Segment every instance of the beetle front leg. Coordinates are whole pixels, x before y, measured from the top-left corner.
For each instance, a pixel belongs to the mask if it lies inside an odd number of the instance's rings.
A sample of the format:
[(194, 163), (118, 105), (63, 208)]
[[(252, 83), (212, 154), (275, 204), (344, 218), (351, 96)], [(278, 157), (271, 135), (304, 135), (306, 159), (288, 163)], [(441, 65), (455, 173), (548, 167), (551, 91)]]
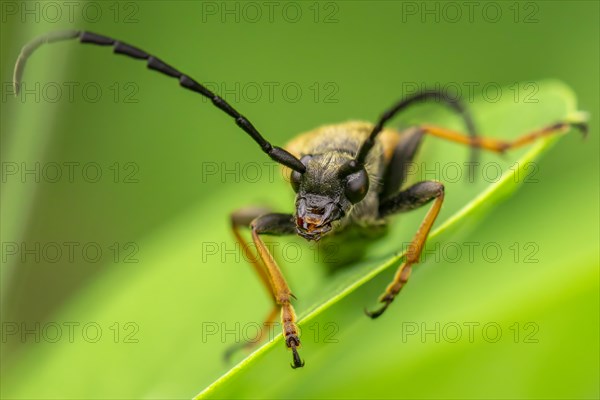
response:
[(296, 323), (296, 315), (290, 299), (295, 298), (291, 291), (280, 269), (265, 245), (260, 236), (262, 234), (269, 234), (276, 235), (291, 234), (295, 232), (295, 226), (292, 214), (266, 214), (255, 219), (250, 223), (250, 227), (252, 234), (252, 239), (258, 250), (259, 255), (265, 266), (276, 303), (281, 307), (281, 318), (283, 326), (283, 333), (285, 340), (286, 346), (292, 350), (293, 354), (293, 361), (292, 368), (304, 367), (304, 363), (299, 356), (297, 349), (300, 345), (299, 333)]
[(434, 200), (433, 205), (426, 215), (418, 230), (408, 248), (404, 263), (398, 269), (393, 281), (386, 289), (384, 293), (380, 296), (379, 301), (384, 304), (381, 308), (373, 312), (365, 311), (367, 315), (374, 319), (382, 315), (408, 280), (412, 270), (412, 266), (418, 262), (428, 235), (434, 222), (438, 215), (442, 205), (444, 197), (444, 186), (440, 182), (434, 181), (424, 181), (416, 184), (381, 203), (379, 210), (380, 218), (395, 213), (408, 211), (422, 206)]
[[(268, 209), (251, 207), (239, 210), (232, 214), (231, 219), (234, 236), (240, 245), (242, 250), (251, 263), (266, 288), (273, 296), (275, 307), (267, 316), (265, 324), (274, 320), (279, 308), (281, 308), (281, 317), (283, 324), (283, 332), (287, 347), (292, 349), (294, 362), (293, 368), (303, 367), (304, 363), (300, 358), (296, 349), (300, 346), (298, 330), (295, 324), (296, 316), (290, 301), (293, 296), (278, 266), (259, 235), (266, 234), (282, 236), (296, 233), (292, 214), (268, 213)], [(243, 239), (239, 231), (241, 227), (250, 227), (253, 241), (258, 251), (259, 258), (253, 257), (247, 243)], [(258, 339), (254, 342), (234, 346), (225, 353), (226, 360), (241, 347), (250, 347), (262, 339), (265, 332), (262, 328)]]

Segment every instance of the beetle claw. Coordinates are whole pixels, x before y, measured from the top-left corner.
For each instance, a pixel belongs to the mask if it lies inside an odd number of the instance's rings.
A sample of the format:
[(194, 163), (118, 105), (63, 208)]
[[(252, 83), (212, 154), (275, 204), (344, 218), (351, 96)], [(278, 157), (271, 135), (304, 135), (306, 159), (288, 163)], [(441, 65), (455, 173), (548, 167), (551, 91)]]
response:
[(299, 344), (299, 340), (295, 337), (291, 336), (288, 340), (288, 347), (292, 348), (293, 356), (293, 364), (290, 364), (293, 369), (304, 367), (305, 363), (300, 357), (298, 351), (297, 352), (297, 347)]
[(391, 303), (393, 301), (393, 297), (386, 296), (380, 301), (384, 303), (378, 310), (374, 311), (370, 311), (365, 308), (364, 311), (366, 315), (373, 319), (375, 319), (382, 315)]

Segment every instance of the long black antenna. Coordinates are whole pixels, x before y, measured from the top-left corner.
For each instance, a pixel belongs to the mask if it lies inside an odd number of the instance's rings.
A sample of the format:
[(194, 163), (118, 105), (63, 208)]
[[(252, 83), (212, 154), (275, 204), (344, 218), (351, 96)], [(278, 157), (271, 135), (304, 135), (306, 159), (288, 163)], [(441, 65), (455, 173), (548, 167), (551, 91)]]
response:
[[(382, 115), (367, 139), (363, 143), (360, 148), (355, 159), (351, 161), (343, 169), (342, 174), (348, 174), (364, 167), (367, 155), (374, 145), (377, 135), (382, 131), (385, 124), (400, 112), (411, 105), (429, 100), (440, 101), (447, 105), (462, 116), (467, 128), (469, 135), (473, 138), (477, 137), (475, 126), (472, 118), (467, 109), (455, 98), (449, 96), (441, 91), (433, 90), (428, 90), (414, 94), (399, 101)], [(472, 147), (471, 160), (473, 162), (477, 159), (478, 149)]]
[(297, 158), (282, 148), (270, 144), (256, 129), (250, 122), (222, 98), (194, 80), (156, 57), (149, 55), (144, 51), (120, 41), (104, 36), (89, 32), (71, 30), (54, 32), (37, 37), (23, 47), (15, 65), (13, 80), (15, 94), (19, 94), (20, 84), (26, 62), (30, 55), (42, 44), (65, 40), (78, 38), (81, 43), (89, 43), (102, 46), (113, 46), (114, 53), (121, 54), (137, 59), (143, 59), (147, 61), (147, 67), (179, 80), (180, 86), (198, 93), (210, 99), (214, 105), (233, 118), (238, 126), (252, 137), (261, 148), (271, 159), (300, 173), (304, 173), (306, 168)]

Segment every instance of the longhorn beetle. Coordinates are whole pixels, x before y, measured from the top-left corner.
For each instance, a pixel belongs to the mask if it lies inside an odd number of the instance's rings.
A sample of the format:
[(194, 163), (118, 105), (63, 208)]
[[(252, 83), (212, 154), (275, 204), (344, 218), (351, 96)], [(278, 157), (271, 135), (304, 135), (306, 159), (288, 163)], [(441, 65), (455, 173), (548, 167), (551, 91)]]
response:
[[(273, 295), (274, 306), (266, 321), (273, 321), (280, 309), (285, 344), (293, 353), (293, 368), (305, 366), (297, 351), (300, 344), (295, 312), (290, 300), (295, 299), (280, 269), (261, 238), (262, 235), (298, 235), (310, 241), (319, 241), (323, 236), (343, 238), (352, 232), (366, 235), (386, 225), (390, 215), (409, 211), (434, 201), (407, 250), (405, 258), (379, 300), (383, 305), (375, 311), (365, 311), (369, 317), (376, 318), (382, 315), (409, 279), (412, 267), (418, 261), (428, 235), (444, 201), (444, 184), (429, 179), (404, 188), (408, 165), (414, 157), (425, 135), (430, 135), (478, 149), (501, 153), (530, 143), (544, 136), (565, 133), (572, 127), (578, 128), (584, 135), (588, 132), (585, 122), (563, 120), (509, 141), (477, 136), (475, 126), (469, 113), (459, 101), (439, 91), (425, 91), (403, 98), (382, 114), (374, 125), (366, 122), (352, 122), (323, 126), (293, 139), (284, 149), (273, 145), (262, 136), (250, 121), (219, 96), (187, 75), (140, 49), (109, 37), (85, 31), (59, 31), (38, 37), (23, 47), (15, 65), (14, 76), (14, 89), (17, 95), (26, 60), (41, 44), (77, 38), (80, 42), (112, 47), (115, 53), (146, 61), (147, 67), (178, 80), (181, 86), (210, 99), (214, 105), (235, 120), (236, 124), (253, 139), (270, 158), (287, 169), (292, 187), (296, 194), (294, 213), (273, 213), (261, 208), (247, 208), (231, 213), (231, 222), (234, 235), (246, 255), (250, 254), (249, 244), (242, 239), (241, 228), (249, 228), (260, 257), (250, 257), (252, 265), (263, 284)], [(384, 128), (385, 124), (409, 106), (426, 101), (437, 101), (446, 105), (461, 116), (466, 126), (468, 135), (441, 127), (427, 124), (413, 127), (402, 132)]]

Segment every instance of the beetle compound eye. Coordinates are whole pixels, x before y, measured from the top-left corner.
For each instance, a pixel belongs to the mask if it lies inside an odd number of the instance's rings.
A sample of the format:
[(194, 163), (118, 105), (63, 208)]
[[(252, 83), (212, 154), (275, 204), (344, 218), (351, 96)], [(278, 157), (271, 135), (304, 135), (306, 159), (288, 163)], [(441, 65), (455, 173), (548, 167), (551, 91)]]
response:
[(369, 180), (366, 171), (363, 169), (355, 173), (349, 175), (346, 179), (345, 195), (349, 201), (355, 204), (362, 200), (366, 195), (368, 191), (369, 185)]

